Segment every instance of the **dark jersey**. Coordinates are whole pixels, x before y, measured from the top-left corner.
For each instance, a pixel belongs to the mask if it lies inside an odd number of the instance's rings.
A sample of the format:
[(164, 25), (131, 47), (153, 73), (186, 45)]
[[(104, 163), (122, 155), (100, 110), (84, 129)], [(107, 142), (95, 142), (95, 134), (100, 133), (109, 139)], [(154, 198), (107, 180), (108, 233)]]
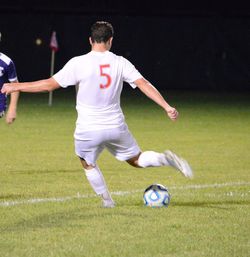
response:
[[(15, 66), (13, 62), (9, 57), (2, 53), (0, 53), (0, 91), (4, 83), (16, 81), (17, 80), (17, 76)], [(6, 109), (6, 96), (0, 92), (0, 112), (5, 111)]]

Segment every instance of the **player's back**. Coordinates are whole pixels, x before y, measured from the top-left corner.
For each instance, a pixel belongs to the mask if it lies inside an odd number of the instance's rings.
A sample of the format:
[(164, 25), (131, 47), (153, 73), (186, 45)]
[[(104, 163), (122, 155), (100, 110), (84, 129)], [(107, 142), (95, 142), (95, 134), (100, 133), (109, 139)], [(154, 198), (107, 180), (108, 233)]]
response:
[(97, 129), (103, 129), (107, 127), (117, 127), (124, 121), (124, 117), (120, 107), (120, 96), (123, 84), (123, 58), (107, 51), (105, 52), (95, 52), (93, 51), (85, 55), (76, 58), (77, 65), (75, 66), (78, 84), (77, 103), (78, 118), (77, 123), (79, 128), (80, 125), (82, 131), (88, 123), (88, 129), (96, 130)]
[(77, 125), (76, 131), (92, 130), (96, 130), (121, 126), (124, 120), (124, 116), (120, 106), (120, 96), (124, 81), (128, 82), (132, 87), (136, 86), (132, 83), (142, 76), (129, 61), (108, 51), (102, 52), (91, 51), (87, 54), (72, 58), (59, 72), (54, 75), (54, 79), (63, 87), (66, 87), (70, 85), (77, 85), (78, 87), (76, 108), (78, 112)]
[(122, 90), (123, 80), (124, 58), (116, 55), (108, 51), (104, 52), (96, 52), (92, 51), (85, 55), (76, 58), (76, 62), (75, 71), (77, 75), (78, 86), (77, 105), (83, 105), (88, 106), (94, 108), (104, 108), (114, 104), (119, 104), (119, 100), (121, 91)]

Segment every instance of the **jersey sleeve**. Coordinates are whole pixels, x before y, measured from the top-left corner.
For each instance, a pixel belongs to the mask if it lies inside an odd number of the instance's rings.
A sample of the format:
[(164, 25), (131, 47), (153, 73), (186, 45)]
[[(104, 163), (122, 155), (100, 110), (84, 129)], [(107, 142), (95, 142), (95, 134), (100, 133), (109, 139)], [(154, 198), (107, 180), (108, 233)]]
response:
[(136, 85), (133, 83), (138, 79), (143, 78), (143, 77), (131, 62), (126, 59), (122, 57), (123, 59), (123, 81), (124, 81), (130, 84), (132, 88), (136, 88)]
[(13, 61), (10, 61), (10, 62), (7, 68), (7, 76), (9, 81), (12, 82), (17, 80), (17, 78), (16, 69), (14, 64)]
[(73, 86), (77, 84), (78, 82), (76, 78), (75, 71), (75, 58), (73, 58), (67, 62), (64, 67), (55, 74), (54, 73), (53, 77), (58, 83), (61, 87), (65, 88), (69, 86)]

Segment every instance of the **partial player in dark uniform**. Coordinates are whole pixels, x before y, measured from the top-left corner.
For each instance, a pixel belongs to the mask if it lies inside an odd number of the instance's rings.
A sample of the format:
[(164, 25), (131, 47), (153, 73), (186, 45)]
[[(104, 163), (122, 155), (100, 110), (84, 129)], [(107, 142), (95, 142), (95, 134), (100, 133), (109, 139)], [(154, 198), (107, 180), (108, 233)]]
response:
[[(15, 66), (12, 60), (6, 55), (0, 52), (0, 90), (5, 82), (18, 82), (17, 77)], [(11, 123), (15, 120), (16, 116), (17, 102), (18, 102), (19, 94), (18, 92), (15, 92), (11, 94), (10, 102), (7, 114), (6, 115), (6, 121), (9, 125)], [(2, 118), (5, 114), (7, 107), (7, 99), (6, 95), (0, 92), (0, 118)], [(0, 42), (1, 40), (1, 32), (0, 34)]]

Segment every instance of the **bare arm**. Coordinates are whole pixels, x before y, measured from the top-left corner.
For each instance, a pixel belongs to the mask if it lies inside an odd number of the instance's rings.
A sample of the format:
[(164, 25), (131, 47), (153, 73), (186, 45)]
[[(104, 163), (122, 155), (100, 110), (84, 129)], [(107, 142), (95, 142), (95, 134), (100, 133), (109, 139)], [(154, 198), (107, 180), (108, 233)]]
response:
[(176, 120), (178, 116), (178, 114), (177, 110), (169, 105), (160, 93), (152, 84), (143, 78), (139, 79), (134, 82), (139, 89), (147, 96), (156, 103), (163, 108), (171, 120)]
[[(12, 95), (11, 96), (9, 105), (8, 110), (6, 116), (6, 123), (9, 124), (13, 123), (15, 121), (16, 117), (17, 104), (18, 102), (19, 96), (19, 92), (14, 92), (10, 94)], [(13, 81), (15, 82), (10, 82), (12, 83), (16, 83), (19, 81)]]
[(32, 93), (45, 92), (49, 92), (54, 90), (60, 87), (60, 85), (52, 78), (48, 78), (50, 79), (46, 79), (32, 82), (10, 83), (5, 83), (2, 88), (1, 92), (6, 94), (10, 94), (14, 92), (28, 92)]

